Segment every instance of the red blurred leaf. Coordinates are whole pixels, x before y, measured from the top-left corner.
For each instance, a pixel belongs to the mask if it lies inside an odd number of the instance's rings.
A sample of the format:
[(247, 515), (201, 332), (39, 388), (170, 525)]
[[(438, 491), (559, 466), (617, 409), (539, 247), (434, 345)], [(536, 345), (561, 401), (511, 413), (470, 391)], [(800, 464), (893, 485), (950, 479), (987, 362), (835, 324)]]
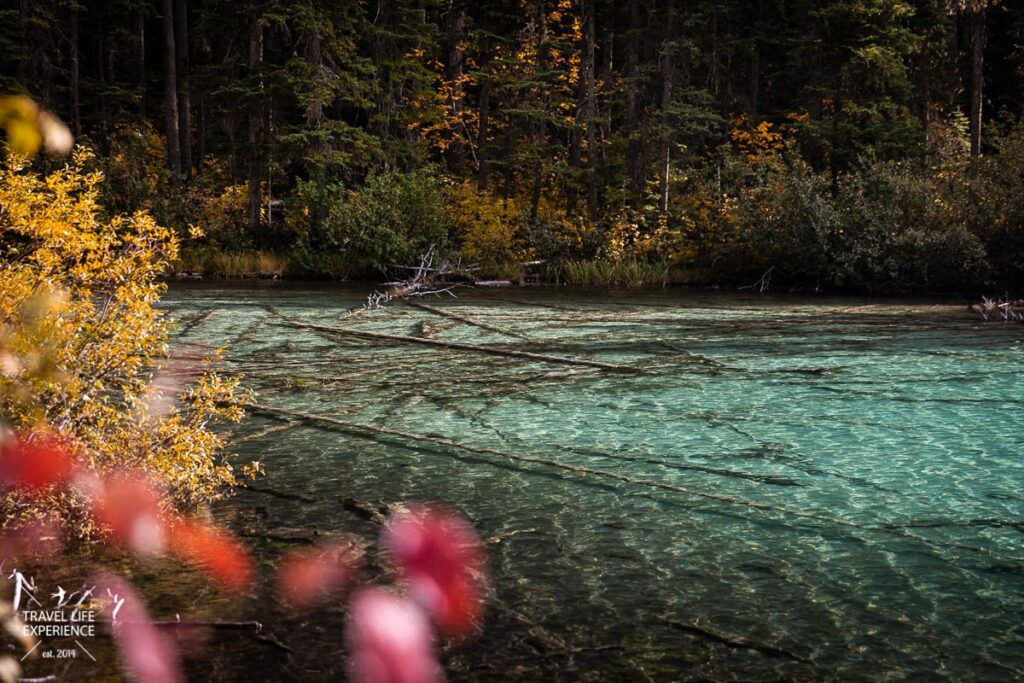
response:
[(93, 578), (96, 599), (103, 602), (102, 616), (108, 621), (126, 673), (134, 680), (146, 683), (178, 683), (184, 681), (174, 640), (158, 629), (151, 621), (143, 604), (130, 585), (122, 579), (111, 574), (104, 573)]
[(344, 543), (326, 543), (318, 546), (293, 552), (283, 558), (280, 564), (277, 575), (277, 590), (283, 601), (293, 607), (301, 609), (311, 607), (326, 600), (344, 589), (351, 579), (357, 560), (353, 555), (352, 548)]
[(111, 536), (115, 542), (145, 556), (159, 555), (163, 550), (166, 536), (162, 511), (160, 505), (161, 495), (144, 475), (136, 473), (115, 475), (104, 480), (93, 505), (97, 519), (110, 528)]
[(434, 657), (432, 633), (429, 622), (418, 607), (409, 600), (395, 597), (378, 589), (362, 589), (351, 601), (346, 633), (349, 652), (348, 666), (351, 680), (360, 683), (437, 683), (444, 680), (444, 673)]
[(56, 437), (49, 435), (38, 435), (30, 438), (16, 437), (0, 448), (0, 488), (23, 488), (35, 491), (66, 481), (73, 470), (74, 462), (69, 446)]
[(169, 528), (169, 541), (172, 551), (200, 567), (223, 586), (232, 590), (243, 590), (249, 587), (253, 580), (253, 570), (251, 560), (247, 551), (241, 543), (227, 533), (214, 527), (186, 518), (182, 518), (175, 521)]
[(463, 634), (473, 629), (483, 614), (485, 583), (483, 570), (484, 556), (480, 542), (474, 530), (460, 517), (454, 514), (423, 507), (418, 507), (397, 515), (390, 521), (383, 534), (383, 545), (390, 552), (409, 584), (410, 595), (431, 615), (441, 631), (450, 634)]

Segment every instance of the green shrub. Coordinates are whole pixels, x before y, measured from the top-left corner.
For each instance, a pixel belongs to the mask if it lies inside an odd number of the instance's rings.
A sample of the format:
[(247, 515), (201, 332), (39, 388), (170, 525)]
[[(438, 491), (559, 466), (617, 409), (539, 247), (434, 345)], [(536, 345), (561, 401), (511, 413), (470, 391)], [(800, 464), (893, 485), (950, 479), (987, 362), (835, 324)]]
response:
[(833, 183), (828, 173), (817, 172), (799, 158), (777, 157), (743, 172), (717, 177), (697, 176), (698, 191), (713, 197), (708, 187), (713, 182), (722, 183), (722, 197), (716, 209), (700, 213), (702, 259), (696, 264), (718, 281), (750, 283), (774, 265), (777, 281), (788, 287), (816, 289), (823, 288), (881, 292), (977, 288), (990, 272), (983, 227), (991, 222), (978, 216), (1006, 214), (1006, 210), (982, 206), (972, 171), (960, 160), (943, 160), (933, 167), (920, 160), (894, 162), (866, 161)]
[(383, 173), (372, 176), (359, 188), (349, 189), (340, 184), (299, 183), (288, 213), (290, 226), (296, 232), (295, 253), (300, 266), (314, 272), (322, 266), (326, 257), (340, 258), (355, 269), (366, 273), (387, 271), (391, 265), (418, 265), (421, 256), (434, 244), (440, 249), (448, 245), (452, 224), (449, 208), (439, 175), (430, 168), (404, 173)]

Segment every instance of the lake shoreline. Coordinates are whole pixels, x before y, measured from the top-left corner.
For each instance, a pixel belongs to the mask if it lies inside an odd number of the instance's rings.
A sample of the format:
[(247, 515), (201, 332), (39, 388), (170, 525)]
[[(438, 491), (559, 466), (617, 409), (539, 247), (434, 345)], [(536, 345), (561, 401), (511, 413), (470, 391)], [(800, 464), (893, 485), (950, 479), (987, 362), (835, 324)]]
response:
[[(916, 290), (908, 292), (867, 292), (855, 289), (835, 290), (792, 288), (779, 288), (761, 292), (745, 287), (732, 285), (671, 282), (664, 285), (629, 286), (625, 285), (570, 284), (548, 281), (521, 282), (512, 280), (493, 280), (483, 284), (462, 283), (458, 286), (467, 290), (550, 291), (578, 291), (601, 292), (607, 291), (638, 292), (684, 292), (733, 294), (758, 298), (785, 297), (789, 296), (828, 299), (875, 299), (882, 301), (901, 299), (918, 299), (962, 305), (967, 309), (980, 303), (990, 290), (982, 288), (969, 292), (934, 290)], [(302, 285), (318, 286), (329, 285), (363, 286), (367, 295), (386, 286), (382, 280), (370, 278), (332, 278), (303, 275), (295, 276), (280, 276), (272, 274), (230, 275), (215, 273), (175, 272), (162, 276), (164, 283), (177, 286), (192, 283), (210, 285), (216, 283), (245, 286)]]

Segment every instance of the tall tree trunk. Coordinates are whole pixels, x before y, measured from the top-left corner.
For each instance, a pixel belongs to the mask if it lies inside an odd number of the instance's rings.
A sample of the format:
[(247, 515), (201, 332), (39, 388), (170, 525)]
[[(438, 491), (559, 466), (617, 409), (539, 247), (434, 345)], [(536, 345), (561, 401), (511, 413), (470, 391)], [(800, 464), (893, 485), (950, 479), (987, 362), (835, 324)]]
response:
[[(324, 172), (324, 163), (330, 152), (329, 140), (321, 133), (325, 119), (324, 110), (327, 103), (322, 94), (325, 90), (324, 85), (324, 54), (323, 43), (316, 26), (309, 26), (305, 31), (305, 56), (313, 74), (311, 95), (306, 106), (306, 127), (313, 135), (308, 157), (309, 177), (313, 179)], [(316, 211), (323, 212), (322, 207), (315, 207)], [(314, 219), (324, 219), (321, 214)]]
[(628, 137), (627, 156), (631, 186), (634, 193), (638, 194), (642, 191), (645, 180), (645, 164), (642, 133), (643, 129), (640, 112), (639, 95), (642, 91), (639, 67), (640, 41), (642, 29), (639, 0), (629, 0), (629, 27), (625, 49), (625, 90), (628, 121), (632, 131)]
[(672, 102), (675, 70), (675, 9), (673, 0), (668, 0), (666, 4), (666, 36), (662, 49), (663, 53), (662, 74), (662, 140), (659, 209), (662, 215), (667, 215), (669, 206), (669, 179), (671, 167), (671, 155), (672, 139), (671, 126), (672, 122), (669, 108)]
[[(542, 154), (545, 139), (546, 129), (543, 117), (538, 116), (535, 125), (535, 154), (533, 185), (531, 193), (530, 216), (531, 222), (535, 222), (538, 216), (543, 186), (544, 162)], [(547, 28), (545, 9), (545, 3), (541, 1), (536, 3), (537, 10), (535, 17), (537, 38), (536, 45), (536, 74), (543, 74), (546, 68)], [(537, 105), (541, 110), (545, 109), (547, 101), (546, 93), (540, 92)]]
[(464, 158), (463, 127), (464, 88), (462, 83), (464, 67), (465, 4), (463, 0), (448, 0), (445, 21), (446, 37), (448, 45), (444, 74), (447, 84), (450, 101), (445, 103), (446, 108), (450, 108), (451, 114), (455, 119), (456, 130), (454, 138), (445, 151), (446, 162), (450, 172), (457, 174), (461, 173)]
[(595, 57), (596, 41), (596, 13), (595, 0), (584, 0), (584, 26), (585, 44), (584, 61), (586, 65), (585, 88), (585, 125), (587, 145), (588, 179), (588, 206), (591, 217), (596, 215), (598, 207), (597, 163), (598, 151), (596, 128), (597, 124), (596, 97), (596, 61)]
[[(249, 106), (248, 133), (249, 163), (248, 173), (247, 214), (249, 230), (254, 235), (260, 230), (261, 180), (261, 167), (262, 155), (258, 148), (262, 130), (262, 101), (257, 101)], [(258, 11), (254, 6), (250, 13), (248, 66), (253, 77), (257, 74), (262, 61), (263, 45), (262, 27)]]
[(97, 99), (97, 110), (99, 120), (104, 121), (108, 119), (107, 106), (107, 94), (109, 91), (104, 64), (105, 38), (100, 36), (96, 43), (95, 61), (98, 78), (102, 87), (98, 88)]
[(972, 157), (980, 156), (982, 130), (984, 63), (984, 51), (986, 23), (986, 15), (985, 4), (980, 4), (970, 14), (971, 79), (970, 96), (970, 153)]
[(180, 150), (181, 154), (181, 167), (186, 175), (190, 175), (192, 170), (192, 145), (191, 112), (189, 75), (190, 68), (189, 63), (190, 53), (188, 35), (188, 7), (187, 0), (174, 0), (175, 22), (175, 52), (177, 71), (177, 88)]
[(206, 154), (206, 101), (200, 92), (199, 103), (199, 112), (197, 124), (197, 157), (195, 163), (196, 168), (201, 171)]
[(834, 101), (834, 108), (832, 121), (831, 140), (831, 148), (829, 152), (830, 186), (831, 194), (833, 198), (837, 197), (839, 192), (839, 174), (842, 160), (840, 159), (839, 151), (842, 147), (842, 138), (841, 119), (844, 104), (841, 97), (837, 95)]
[(478, 172), (478, 183), (481, 189), (486, 189), (489, 181), (489, 171), (487, 157), (487, 141), (489, 120), (490, 96), (490, 83), (486, 78), (481, 80), (478, 102), (478, 119), (477, 150), (479, 167)]
[(145, 57), (145, 18), (144, 9), (141, 4), (136, 11), (136, 29), (137, 51), (138, 84), (139, 111), (141, 123), (145, 124), (147, 116), (146, 107), (146, 80)]
[(20, 0), (19, 5), (20, 52), (18, 64), (18, 80), (21, 86), (27, 90), (31, 84), (31, 70), (33, 50), (30, 43), (30, 36), (31, 12), (29, 0)]
[[(572, 50), (580, 56), (575, 89), (575, 115), (571, 126), (568, 131), (568, 165), (571, 170), (568, 180), (564, 185), (567, 205), (570, 212), (575, 212), (578, 200), (578, 191), (581, 178), (580, 170), (583, 153), (583, 143), (587, 118), (587, 70), (590, 65), (586, 60), (586, 39), (581, 31), (579, 43), (572, 46)], [(578, 18), (581, 27), (585, 24), (586, 0), (579, 5), (580, 14)]]
[(173, 173), (181, 173), (181, 163), (179, 128), (179, 120), (177, 102), (177, 83), (175, 45), (174, 14), (173, 0), (163, 0), (162, 6), (163, 14), (164, 54), (164, 79), (165, 83), (164, 100), (164, 111), (167, 154), (167, 166)]
[(322, 43), (320, 35), (315, 27), (310, 27), (306, 30), (305, 43), (305, 57), (314, 74), (312, 81), (315, 88), (315, 96), (309, 99), (309, 103), (306, 112), (306, 124), (308, 129), (315, 131), (320, 129), (323, 124), (325, 103), (319, 94), (321, 90), (320, 86), (323, 78), (322, 74), (323, 66)]
[(70, 25), (70, 92), (72, 123), (75, 137), (79, 138), (82, 134), (80, 102), (80, 64), (79, 41), (79, 13), (77, 4), (73, 4), (71, 8)]

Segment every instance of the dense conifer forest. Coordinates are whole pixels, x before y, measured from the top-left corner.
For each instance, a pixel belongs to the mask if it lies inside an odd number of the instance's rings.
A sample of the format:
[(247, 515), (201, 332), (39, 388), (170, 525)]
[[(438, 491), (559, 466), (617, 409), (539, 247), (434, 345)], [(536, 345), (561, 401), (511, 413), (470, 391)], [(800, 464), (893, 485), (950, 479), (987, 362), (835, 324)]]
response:
[(0, 19), (0, 90), (25, 93), (65, 120), (105, 175), (102, 204), (111, 213), (148, 209), (160, 224), (192, 236), (177, 267), (184, 271), (238, 275), (376, 277), (395, 265), (414, 265), (430, 246), (479, 266), (485, 276), (517, 279), (524, 274), (575, 284), (645, 285), (677, 282), (808, 290), (1005, 292), (1022, 286), (1024, 251), (1024, 6), (1003, 0), (755, 0), (716, 2), (669, 0), (379, 0), (375, 1), (25, 0), (5, 3)]

